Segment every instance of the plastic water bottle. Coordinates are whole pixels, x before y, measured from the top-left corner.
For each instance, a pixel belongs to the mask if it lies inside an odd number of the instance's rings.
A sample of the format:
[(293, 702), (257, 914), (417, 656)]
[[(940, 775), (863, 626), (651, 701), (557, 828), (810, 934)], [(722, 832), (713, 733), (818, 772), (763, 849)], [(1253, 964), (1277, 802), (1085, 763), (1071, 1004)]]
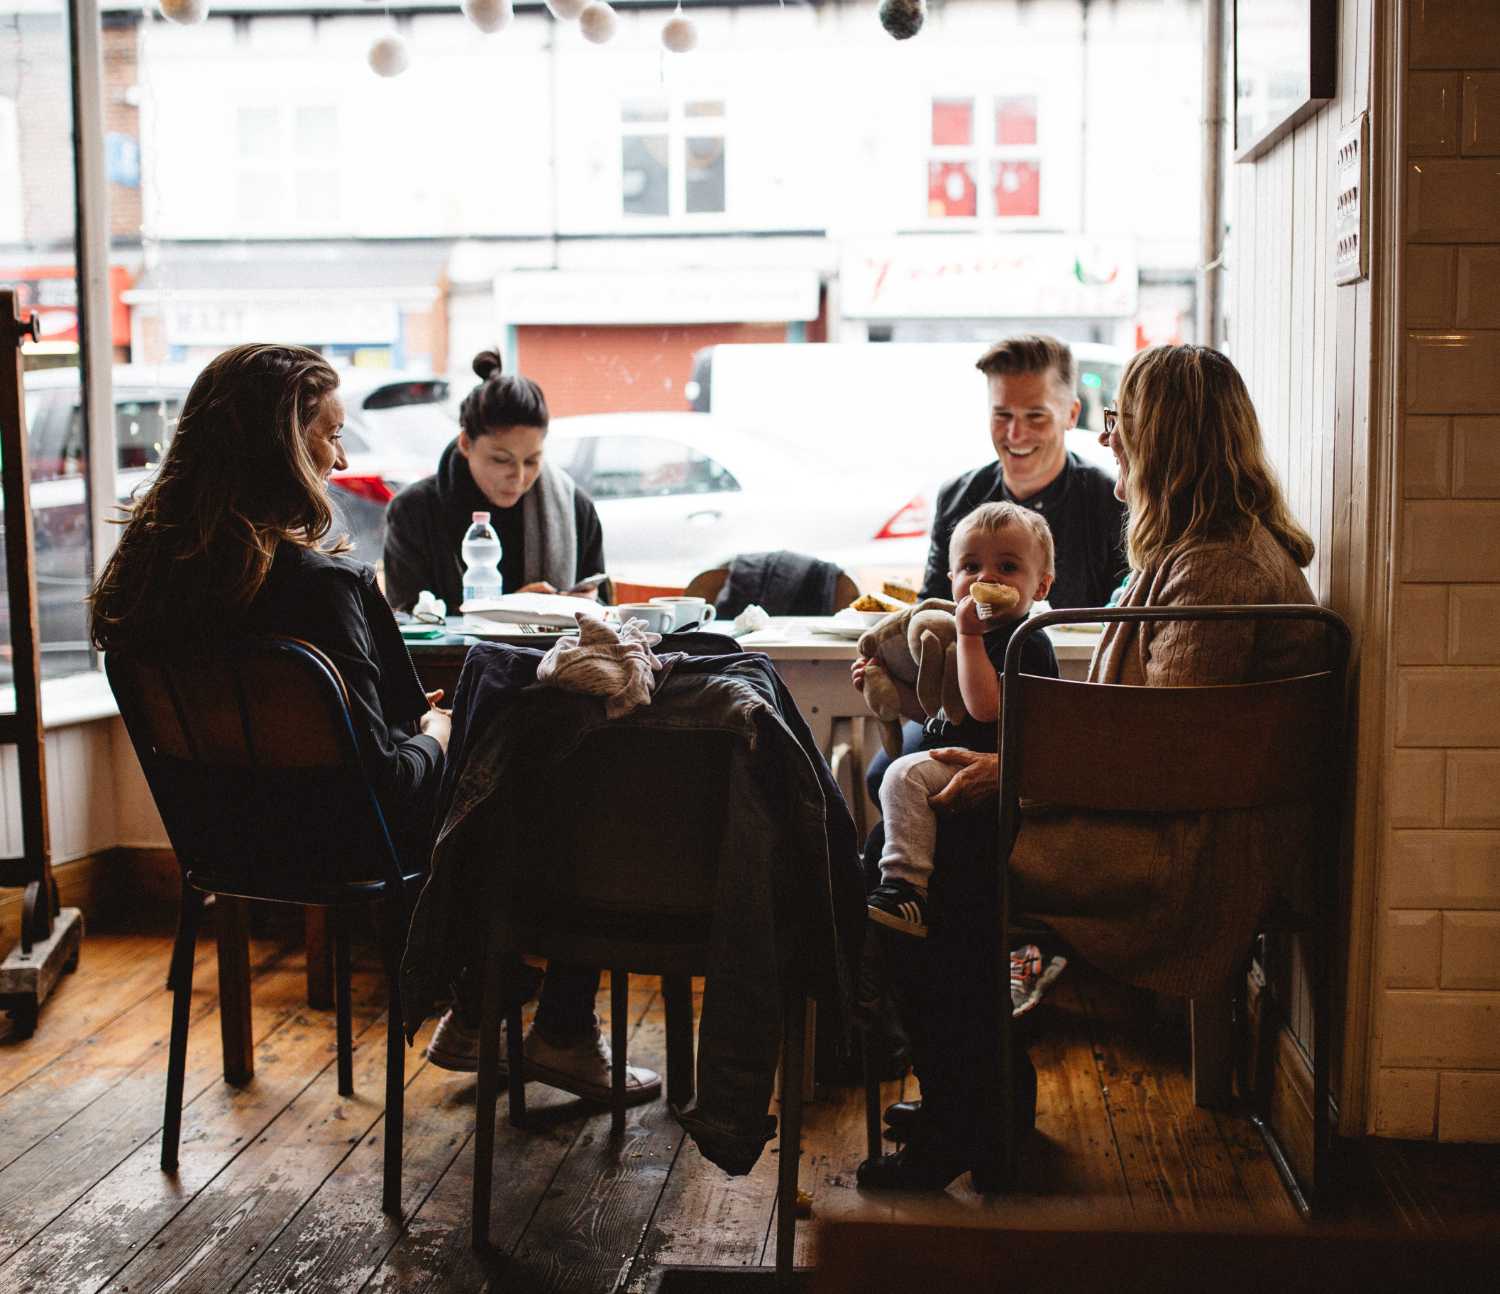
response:
[(465, 564), (463, 579), (463, 598), (465, 603), (500, 596), (502, 587), (500, 568), (502, 548), (498, 535), (490, 524), (490, 512), (476, 510), (472, 515), (472, 523), (462, 541), (461, 554)]

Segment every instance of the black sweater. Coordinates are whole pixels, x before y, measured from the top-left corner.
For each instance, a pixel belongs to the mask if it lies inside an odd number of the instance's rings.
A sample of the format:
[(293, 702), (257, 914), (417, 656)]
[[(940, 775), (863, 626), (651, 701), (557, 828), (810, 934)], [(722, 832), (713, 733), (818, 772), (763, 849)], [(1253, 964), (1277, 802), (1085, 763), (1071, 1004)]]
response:
[(1056, 579), (1047, 601), (1056, 609), (1103, 606), (1129, 570), (1124, 551), (1125, 505), (1114, 497), (1114, 482), (1107, 474), (1070, 452), (1062, 473), (1038, 494), (1023, 500), (1014, 499), (1005, 485), (1001, 464), (996, 460), (947, 482), (939, 491), (921, 597), (952, 598), (949, 570), (949, 544), (958, 522), (982, 503), (1008, 500), (1041, 513), (1052, 528), (1056, 552)]
[(346, 686), (360, 757), (398, 843), (427, 832), (444, 763), (443, 749), (434, 738), (419, 733), (418, 722), (429, 706), (390, 610), (380, 593), (371, 567), (346, 557), (324, 554), (289, 543), (280, 544), (267, 579), (251, 605), (242, 628), (247, 633), (293, 636), (313, 644), (331, 659)]
[[(389, 605), (399, 610), (410, 610), (422, 589), (430, 589), (455, 615), (463, 599), (461, 543), (476, 510), (488, 511), (502, 546), (501, 571), (503, 591), (512, 592), (524, 585), (523, 499), (509, 508), (498, 508), (480, 491), (455, 440), (442, 454), (437, 473), (407, 486), (392, 500), (387, 511), (384, 550), (384, 584)], [(593, 501), (580, 487), (575, 492), (575, 519), (578, 559), (575, 580), (606, 571), (601, 526)]]

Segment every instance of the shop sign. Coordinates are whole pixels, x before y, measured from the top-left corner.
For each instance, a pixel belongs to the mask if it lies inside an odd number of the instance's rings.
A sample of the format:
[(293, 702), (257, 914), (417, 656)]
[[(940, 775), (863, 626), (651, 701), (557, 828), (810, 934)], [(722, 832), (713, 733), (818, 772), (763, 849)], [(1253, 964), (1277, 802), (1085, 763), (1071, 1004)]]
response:
[(1138, 269), (1132, 242), (1121, 239), (1091, 239), (1060, 235), (965, 236), (951, 235), (856, 241), (846, 244), (840, 271), (840, 308), (846, 318), (936, 318), (1130, 317), (1137, 311)]
[[(23, 317), (28, 311), (37, 314), (42, 342), (78, 343), (78, 302), (76, 272), (71, 264), (22, 268), (13, 273), (0, 268), (0, 283), (13, 287), (18, 296), (18, 309)], [(109, 291), (112, 345), (129, 345), (130, 337), (129, 312), (122, 298), (131, 281), (129, 271), (117, 265), (109, 268)]]
[(167, 344), (178, 346), (227, 346), (253, 338), (271, 338), (311, 345), (391, 343), (399, 337), (398, 311), (391, 301), (320, 299), (314, 296), (259, 299), (212, 296), (199, 297), (163, 291), (144, 295), (158, 301), (163, 312)]
[(664, 269), (640, 272), (505, 271), (495, 277), (496, 312), (503, 324), (586, 324), (607, 325), (806, 321), (816, 319), (819, 312), (819, 278), (813, 270), (773, 270), (687, 271)]

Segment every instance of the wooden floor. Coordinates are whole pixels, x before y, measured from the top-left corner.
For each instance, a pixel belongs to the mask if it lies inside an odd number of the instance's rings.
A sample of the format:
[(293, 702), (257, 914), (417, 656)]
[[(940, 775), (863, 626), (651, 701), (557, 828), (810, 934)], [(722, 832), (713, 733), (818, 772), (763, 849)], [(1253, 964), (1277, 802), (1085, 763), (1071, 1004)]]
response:
[[(766, 1263), (777, 1157), (771, 1148), (751, 1176), (731, 1180), (703, 1161), (661, 1102), (633, 1111), (624, 1138), (613, 1141), (601, 1110), (534, 1084), (527, 1097), (542, 1126), (523, 1135), (501, 1118), (496, 1145), (495, 1256), (475, 1257), (469, 1230), (474, 1083), (408, 1054), (403, 1223), (379, 1213), (384, 1042), (381, 977), (368, 967), (356, 972), (355, 1098), (336, 1095), (332, 1014), (307, 1009), (301, 950), (261, 939), (254, 943), (256, 1078), (240, 1090), (221, 1081), (213, 943), (199, 944), (179, 1173), (168, 1177), (157, 1167), (170, 999), (163, 986), (170, 942), (164, 934), (89, 934), (80, 967), (45, 1009), (37, 1035), (23, 1042), (0, 1037), (0, 1288), (10, 1294), (50, 1291), (296, 1291), (643, 1290), (658, 1265)], [(1100, 981), (1065, 978), (1034, 1056), (1040, 1074), (1039, 1135), (1027, 1148), (1028, 1193), (981, 1199), (964, 1178), (940, 1198), (863, 1196), (852, 1185), (863, 1150), (860, 1096), (852, 1090), (808, 1106), (801, 1176), (815, 1215), (994, 1221), (999, 1226), (1040, 1215), (1101, 1225), (1118, 1219), (1223, 1222), (1238, 1229), (1296, 1222), (1271, 1165), (1247, 1121), (1191, 1106), (1182, 1028), (1141, 1018), (1138, 1000)], [(1494, 1155), (1475, 1160), (1448, 1200), (1444, 1175), (1386, 1143), (1373, 1163), (1366, 1209), (1389, 1225), (1430, 1230), (1461, 1204), (1498, 1213)], [(632, 983), (632, 1060), (661, 1067), (665, 1024), (654, 980)], [(810, 1261), (811, 1225), (799, 1226), (799, 1261)]]

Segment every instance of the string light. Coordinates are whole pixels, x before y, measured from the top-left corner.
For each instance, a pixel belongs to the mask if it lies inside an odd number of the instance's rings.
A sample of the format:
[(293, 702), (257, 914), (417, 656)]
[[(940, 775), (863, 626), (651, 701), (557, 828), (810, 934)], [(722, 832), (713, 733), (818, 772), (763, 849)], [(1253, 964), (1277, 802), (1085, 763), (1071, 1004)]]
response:
[(883, 27), (897, 40), (906, 40), (917, 34), (923, 24), (926, 14), (926, 0), (882, 0), (879, 10), (879, 18)]
[(605, 0), (591, 0), (582, 11), (579, 17), (579, 24), (582, 35), (592, 43), (601, 45), (610, 41), (617, 32), (617, 18), (615, 12)]
[(377, 75), (387, 78), (398, 76), (406, 70), (410, 63), (410, 55), (407, 43), (399, 34), (392, 32), (376, 38), (369, 47), (367, 58), (370, 67)]
[(661, 42), (668, 51), (681, 54), (691, 52), (698, 45), (698, 32), (694, 22), (682, 14), (680, 0), (673, 15), (664, 25), (661, 32)]
[(209, 14), (207, 0), (158, 0), (158, 8), (163, 18), (180, 25), (193, 25), (203, 22)]
[(464, 14), (472, 24), (482, 32), (489, 34), (498, 32), (509, 26), (514, 18), (513, 0), (463, 0), (461, 7)]

